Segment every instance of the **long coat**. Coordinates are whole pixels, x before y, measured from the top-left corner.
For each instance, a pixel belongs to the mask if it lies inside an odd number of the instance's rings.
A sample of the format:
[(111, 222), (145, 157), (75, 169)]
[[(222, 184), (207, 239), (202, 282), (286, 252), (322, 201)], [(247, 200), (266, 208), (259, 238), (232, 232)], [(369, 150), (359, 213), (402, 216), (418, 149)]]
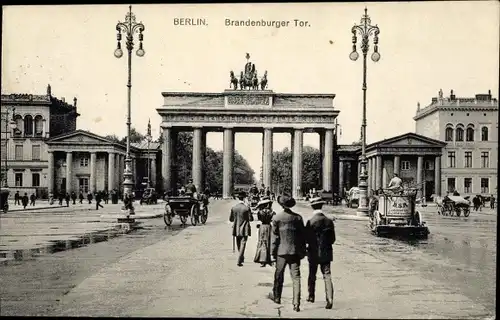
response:
[(251, 236), (251, 227), (250, 222), (253, 221), (253, 217), (250, 208), (241, 202), (232, 207), (229, 219), (233, 224), (233, 233), (232, 231), (233, 236), (240, 236), (247, 237)]
[(333, 260), (332, 246), (336, 240), (335, 230), (333, 221), (327, 217), (322, 213), (316, 213), (311, 219), (307, 221), (306, 226), (308, 250), (308, 257), (309, 261), (319, 263), (327, 263)]
[(275, 215), (272, 221), (272, 238), (271, 242), (272, 254), (274, 256), (297, 255), (302, 259), (306, 253), (306, 236), (303, 218), (298, 214), (286, 208), (285, 210)]

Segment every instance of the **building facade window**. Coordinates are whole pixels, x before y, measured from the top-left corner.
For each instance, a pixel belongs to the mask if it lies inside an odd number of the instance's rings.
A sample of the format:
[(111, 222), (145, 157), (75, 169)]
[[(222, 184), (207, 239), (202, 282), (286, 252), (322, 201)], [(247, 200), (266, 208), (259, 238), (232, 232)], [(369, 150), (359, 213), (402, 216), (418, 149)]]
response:
[(410, 162), (408, 161), (401, 161), (401, 170), (410, 170)]
[(5, 160), (7, 157), (7, 141), (6, 139), (2, 139), (0, 142), (0, 158), (1, 160)]
[(40, 160), (41, 158), (40, 150), (40, 145), (33, 145), (32, 148), (32, 160)]
[(481, 154), (481, 168), (489, 168), (489, 152), (485, 151), (482, 151)]
[(23, 145), (16, 145), (15, 148), (15, 160), (23, 160)]
[(465, 157), (464, 161), (465, 159), (464, 166), (466, 168), (472, 168), (472, 152), (470, 151), (466, 151), (465, 153)]
[(16, 129), (13, 129), (13, 133), (15, 136), (19, 136), (22, 134), (24, 127), (24, 123), (22, 118), (21, 115), (17, 115), (14, 117), (16, 124)]
[(447, 181), (448, 192), (452, 193), (453, 192), (456, 190), (456, 185), (455, 183), (456, 179), (454, 178), (448, 178)]
[(486, 127), (482, 127), (481, 132), (481, 141), (488, 141), (488, 128)]
[(88, 193), (89, 191), (89, 179), (87, 178), (79, 178), (79, 191), (84, 193)]
[(18, 187), (22, 187), (23, 185), (23, 173), (15, 173), (15, 186)]
[(466, 130), (466, 141), (470, 141), (468, 142), (474, 141), (474, 128), (471, 126), (469, 126)]
[(433, 170), (433, 165), (432, 161), (426, 160), (424, 163), (424, 169), (427, 170)]
[(40, 174), (38, 173), (33, 173), (32, 176), (32, 186), (35, 187), (40, 187)]
[(35, 118), (35, 135), (40, 136), (43, 134), (43, 120), (42, 116), (38, 115)]
[(464, 141), (464, 129), (461, 127), (457, 127), (456, 131), (456, 135), (455, 140), (458, 141)]
[(80, 160), (80, 166), (83, 167), (88, 167), (89, 165), (89, 158), (87, 157), (82, 157)]
[(489, 193), (489, 178), (481, 178), (480, 182), (481, 184), (481, 193)]
[(448, 154), (448, 167), (450, 168), (454, 168), (456, 167), (456, 163), (455, 152), (453, 151), (449, 151)]
[(33, 134), (33, 119), (31, 115), (26, 115), (24, 118), (24, 134), (27, 136), (32, 136)]
[(453, 128), (449, 127), (448, 126), (445, 130), (445, 141), (453, 141)]
[(472, 178), (464, 178), (464, 193), (472, 193)]

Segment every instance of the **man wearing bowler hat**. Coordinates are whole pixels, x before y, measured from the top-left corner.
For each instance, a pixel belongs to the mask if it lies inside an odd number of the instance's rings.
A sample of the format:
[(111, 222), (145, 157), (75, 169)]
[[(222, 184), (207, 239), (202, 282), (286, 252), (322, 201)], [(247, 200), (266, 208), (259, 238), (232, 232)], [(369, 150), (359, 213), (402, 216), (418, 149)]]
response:
[(250, 222), (253, 221), (253, 216), (250, 209), (244, 202), (246, 195), (245, 191), (241, 191), (238, 195), (239, 202), (232, 207), (229, 219), (233, 224), (233, 230), (232, 234), (236, 239), (237, 248), (239, 253), (238, 258), (237, 265), (241, 267), (244, 261), (244, 256), (246, 245), (247, 239), (251, 234), (251, 227)]
[(272, 255), (276, 262), (273, 291), (268, 297), (276, 303), (280, 305), (283, 286), (285, 269), (288, 264), (293, 284), (293, 311), (300, 311), (300, 261), (305, 257), (306, 249), (305, 228), (303, 218), (298, 214), (290, 209), (297, 203), (290, 195), (280, 195), (277, 201), (283, 207), (283, 211), (274, 216), (272, 222), (272, 232), (271, 249)]
[(307, 252), (309, 264), (308, 289), (309, 293), (307, 301), (313, 303), (315, 300), (315, 287), (317, 270), (319, 265), (325, 283), (326, 301), (326, 309), (331, 309), (333, 305), (333, 285), (331, 277), (332, 246), (336, 239), (334, 225), (333, 221), (324, 215), (322, 211), (322, 207), (325, 203), (320, 196), (310, 199), (310, 203), (313, 210), (313, 217), (307, 221), (306, 225), (307, 239)]

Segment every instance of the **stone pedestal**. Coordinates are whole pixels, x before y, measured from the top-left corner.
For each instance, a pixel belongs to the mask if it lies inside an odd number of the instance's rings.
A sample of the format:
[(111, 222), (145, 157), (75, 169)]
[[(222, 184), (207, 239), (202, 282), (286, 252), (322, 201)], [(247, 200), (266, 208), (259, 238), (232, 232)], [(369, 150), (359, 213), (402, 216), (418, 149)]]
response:
[(234, 133), (232, 128), (224, 128), (223, 145), (223, 198), (228, 199), (232, 198), (233, 188), (233, 184), (234, 146)]

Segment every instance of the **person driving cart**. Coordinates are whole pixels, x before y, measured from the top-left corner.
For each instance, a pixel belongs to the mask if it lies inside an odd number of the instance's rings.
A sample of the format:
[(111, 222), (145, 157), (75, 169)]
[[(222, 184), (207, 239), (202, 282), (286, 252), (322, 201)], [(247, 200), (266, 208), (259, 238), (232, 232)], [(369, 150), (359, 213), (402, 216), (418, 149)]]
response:
[(257, 195), (259, 194), (259, 190), (256, 184), (255, 184), (250, 188), (249, 193), (252, 195)]
[(395, 172), (393, 177), (390, 181), (388, 187), (388, 189), (394, 192), (401, 191), (402, 187), (402, 180), (397, 173), (396, 174)]
[(197, 192), (196, 187), (193, 183), (193, 179), (191, 177), (188, 181), (188, 184), (185, 185), (185, 189), (186, 195), (188, 195), (192, 197), (194, 197), (196, 193)]

